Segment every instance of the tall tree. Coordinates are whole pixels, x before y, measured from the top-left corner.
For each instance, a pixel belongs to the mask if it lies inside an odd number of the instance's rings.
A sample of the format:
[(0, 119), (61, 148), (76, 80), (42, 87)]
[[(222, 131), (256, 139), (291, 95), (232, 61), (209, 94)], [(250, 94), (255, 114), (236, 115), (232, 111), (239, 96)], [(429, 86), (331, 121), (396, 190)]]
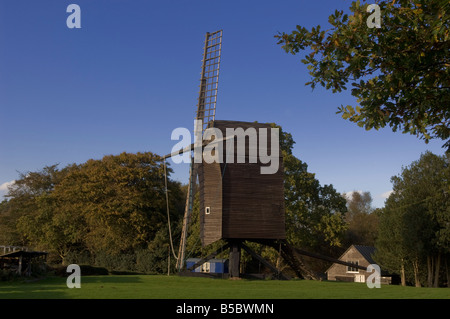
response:
[(345, 215), (345, 219), (348, 226), (346, 233), (346, 237), (345, 241), (347, 247), (352, 244), (358, 244), (363, 245), (374, 246), (376, 237), (378, 230), (378, 219), (377, 214), (371, 205), (372, 199), (370, 192), (359, 192), (355, 191), (346, 195), (347, 199), (347, 206), (348, 210)]
[[(132, 254), (137, 250), (147, 249), (159, 231), (167, 226), (163, 163), (160, 156), (148, 152), (133, 154), (127, 153), (106, 156), (100, 160), (91, 160), (79, 165), (70, 165), (59, 171), (56, 165), (44, 168), (42, 171), (23, 174), (10, 189), (8, 194), (9, 200), (0, 204), (0, 224), (8, 220), (8, 229), (26, 244), (56, 253), (64, 264), (67, 254), (87, 250), (94, 256), (99, 253), (113, 255), (125, 252)], [(174, 225), (180, 220), (184, 201), (179, 183), (168, 179), (168, 188), (170, 195), (170, 211)]]
[(44, 167), (41, 171), (33, 172), (19, 173), (19, 177), (13, 184), (9, 186), (8, 192), (5, 197), (7, 198), (0, 207), (0, 223), (2, 230), (0, 236), (3, 242), (11, 244), (26, 245), (30, 243), (22, 232), (17, 229), (20, 218), (28, 216), (35, 216), (38, 212), (38, 207), (45, 207), (44, 199), (53, 191), (54, 187), (66, 174), (66, 170), (59, 170), (56, 165)]
[(375, 245), (376, 249), (374, 260), (383, 267), (383, 269), (393, 273), (400, 274), (402, 286), (406, 286), (406, 272), (407, 254), (403, 236), (405, 225), (402, 219), (401, 205), (395, 197), (391, 195), (387, 200), (385, 208), (383, 208), (380, 215), (378, 237)]
[(341, 246), (345, 228), (344, 214), (346, 210), (345, 199), (334, 189), (332, 185), (321, 185), (313, 173), (308, 172), (308, 165), (291, 154), (284, 154), (285, 180), (285, 199), (286, 221), (286, 229), (288, 240), (293, 244), (305, 248), (323, 252), (329, 252), (328, 248), (334, 246)]
[[(162, 226), (167, 224), (166, 205), (164, 187), (164, 173), (163, 164), (160, 157), (148, 152), (135, 154), (125, 153), (114, 156), (106, 156), (99, 160), (90, 160), (72, 170), (64, 180), (55, 188), (53, 195), (56, 199), (58, 207), (58, 214), (71, 217), (82, 216), (86, 227), (86, 232), (83, 236), (84, 243), (91, 252), (104, 251), (110, 254), (116, 254), (141, 247), (151, 241)], [(179, 183), (169, 182), (168, 186), (171, 200), (171, 212), (175, 220), (180, 217), (181, 192)]]
[(346, 215), (350, 217), (353, 215), (360, 213), (370, 214), (371, 213), (373, 209), (371, 205), (373, 200), (371, 195), (370, 192), (364, 192), (352, 191), (348, 196), (347, 202), (347, 206), (348, 210)]
[[(450, 198), (449, 194), (450, 188), (448, 181), (450, 177), (450, 154), (438, 156), (426, 151), (418, 161), (413, 162), (410, 166), (403, 168), (400, 175), (392, 177), (393, 192), (388, 199), (384, 210), (380, 217), (380, 230), (377, 243), (377, 255), (381, 263), (400, 265), (400, 268), (405, 269), (409, 264), (412, 268), (414, 282), (418, 287), (426, 280), (427, 285), (437, 287), (440, 282), (441, 265), (447, 265), (450, 257), (450, 251), (448, 243), (450, 239)], [(388, 257), (382, 253), (390, 250), (396, 252)], [(423, 276), (425, 271), (428, 276)]]
[[(334, 189), (333, 185), (321, 185), (315, 174), (308, 171), (308, 165), (292, 154), (295, 142), (291, 134), (284, 131), (278, 126), (280, 130), (280, 145), (283, 157), (284, 173), (284, 184), (286, 231), (287, 240), (293, 245), (303, 249), (326, 255), (336, 255), (343, 243), (346, 226), (344, 218), (347, 209), (345, 198)], [(311, 260), (310, 264), (311, 270), (322, 271), (328, 265), (318, 260)], [(278, 253), (274, 252), (265, 255), (277, 259), (272, 261), (281, 267)]]
[(413, 0), (377, 1), (381, 20), (381, 28), (369, 26), (368, 21), (373, 13), (367, 12), (368, 4), (358, 1), (352, 2), (349, 14), (337, 10), (329, 16), (330, 28), (325, 30), (320, 24), (310, 30), (298, 25), (292, 33), (282, 33), (275, 36), (284, 50), (295, 55), (309, 47), (310, 51), (301, 61), (309, 66), (311, 81), (305, 84), (313, 88), (319, 84), (334, 93), (346, 90), (348, 85), (352, 85), (351, 94), (357, 98), (358, 106), (340, 106), (337, 111), (345, 118), (368, 130), (381, 128), (389, 125), (393, 131), (401, 130), (419, 137), (427, 142), (431, 139), (436, 138), (446, 141), (444, 147), (450, 148), (450, 74), (449, 70), (450, 62), (450, 41), (449, 37), (450, 17), (450, 3), (446, 0)]

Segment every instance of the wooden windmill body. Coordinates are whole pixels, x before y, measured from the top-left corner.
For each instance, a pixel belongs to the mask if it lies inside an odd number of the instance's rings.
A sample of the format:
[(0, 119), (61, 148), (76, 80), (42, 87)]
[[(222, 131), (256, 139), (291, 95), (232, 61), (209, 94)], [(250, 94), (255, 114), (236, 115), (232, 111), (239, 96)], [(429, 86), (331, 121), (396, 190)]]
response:
[[(223, 146), (223, 155), (220, 162), (207, 163), (204, 159), (198, 169), (199, 182), (200, 214), (200, 237), (204, 246), (221, 239), (229, 240), (266, 239), (278, 240), (285, 239), (285, 229), (282, 156), (277, 144), (277, 163), (278, 169), (272, 174), (262, 174), (260, 169), (268, 164), (262, 163), (258, 155), (258, 146), (262, 137), (258, 133), (260, 128), (270, 132), (271, 126), (267, 124), (232, 121), (212, 121), (209, 126), (220, 130), (225, 140), (229, 140), (234, 136), (227, 136), (226, 129), (248, 131), (249, 128), (257, 132), (253, 141), (250, 137), (241, 142), (246, 144), (243, 148), (239, 149), (238, 141), (234, 141), (231, 150)], [(267, 151), (271, 155), (270, 137), (267, 133), (266, 138)], [(226, 157), (227, 153), (234, 155)]]

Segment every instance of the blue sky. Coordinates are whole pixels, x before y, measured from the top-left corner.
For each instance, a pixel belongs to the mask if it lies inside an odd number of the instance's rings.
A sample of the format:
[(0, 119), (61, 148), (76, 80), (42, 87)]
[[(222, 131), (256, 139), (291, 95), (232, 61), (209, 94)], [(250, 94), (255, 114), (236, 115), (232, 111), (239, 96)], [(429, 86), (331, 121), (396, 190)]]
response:
[[(321, 88), (311, 89), (303, 84), (310, 79), (306, 66), (300, 62), (301, 56), (288, 55), (276, 44), (275, 33), (292, 31), (297, 24), (307, 27), (319, 25), (328, 26), (328, 17), (336, 9), (348, 9), (352, 1), (342, 0), (295, 1), (173, 0), (162, 1), (126, 0), (44, 0), (40, 1), (0, 0), (0, 196), (4, 194), (6, 184), (18, 178), (18, 172), (38, 171), (45, 166), (60, 163), (60, 167), (73, 163), (82, 163), (91, 158), (99, 159), (105, 155), (150, 151), (162, 155), (169, 153), (176, 142), (170, 139), (172, 130), (178, 127), (193, 128), (199, 82), (204, 33), (223, 29), (223, 42), (216, 119), (267, 122), (276, 122), (293, 135), (295, 141), (294, 154), (306, 163), (322, 184), (332, 184), (339, 192), (370, 191), (376, 207), (384, 206), (384, 195), (391, 190), (390, 177), (400, 173), (402, 166), (408, 165), (427, 150), (440, 155), (444, 152), (441, 141), (433, 141), (428, 145), (414, 136), (394, 133), (388, 128), (377, 131), (366, 131), (334, 114), (340, 105), (355, 105), (357, 100), (348, 92), (333, 94)], [(81, 7), (81, 29), (68, 29), (66, 8), (73, 2)], [(173, 165), (175, 179), (187, 182), (188, 165)]]

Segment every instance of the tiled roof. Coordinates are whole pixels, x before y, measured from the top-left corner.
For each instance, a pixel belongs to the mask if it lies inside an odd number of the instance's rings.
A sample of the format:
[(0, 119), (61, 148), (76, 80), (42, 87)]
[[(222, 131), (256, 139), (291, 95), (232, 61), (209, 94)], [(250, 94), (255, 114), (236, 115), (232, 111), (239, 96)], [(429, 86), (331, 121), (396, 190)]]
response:
[(353, 245), (364, 258), (371, 264), (375, 264), (375, 262), (372, 257), (375, 251), (375, 248), (371, 246), (355, 245)]

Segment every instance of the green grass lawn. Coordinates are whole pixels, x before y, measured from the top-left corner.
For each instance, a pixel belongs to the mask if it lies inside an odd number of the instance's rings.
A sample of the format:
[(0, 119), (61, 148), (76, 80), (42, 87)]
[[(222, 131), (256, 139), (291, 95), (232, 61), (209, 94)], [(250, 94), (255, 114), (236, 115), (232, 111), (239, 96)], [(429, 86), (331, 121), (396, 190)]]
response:
[(394, 299), (405, 298), (409, 299), (414, 298), (450, 299), (450, 288), (420, 288), (382, 285), (378, 288), (369, 289), (365, 284), (357, 283), (298, 280), (285, 281), (269, 280), (240, 280), (218, 279), (154, 275), (109, 275), (107, 276), (85, 276), (81, 278), (81, 288), (66, 288), (66, 278), (60, 277), (51, 277), (33, 282), (0, 282), (0, 299), (24, 298), (35, 299), (57, 298), (72, 299), (108, 299), (112, 298), (121, 299), (292, 299), (315, 298), (359, 298), (368, 299), (381, 298)]

